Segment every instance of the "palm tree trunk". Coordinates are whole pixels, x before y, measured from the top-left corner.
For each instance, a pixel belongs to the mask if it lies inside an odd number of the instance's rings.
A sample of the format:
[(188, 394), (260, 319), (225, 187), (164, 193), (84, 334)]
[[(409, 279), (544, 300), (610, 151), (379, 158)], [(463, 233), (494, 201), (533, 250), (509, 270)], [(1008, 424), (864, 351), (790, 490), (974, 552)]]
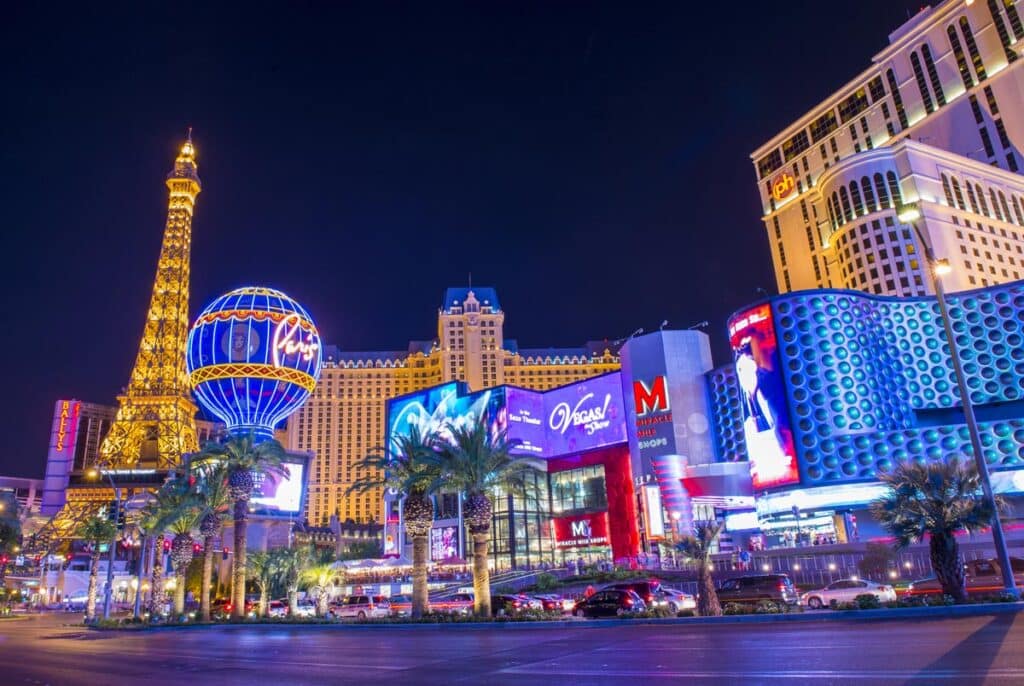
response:
[(184, 572), (176, 572), (175, 576), (176, 580), (174, 598), (174, 615), (175, 619), (181, 618), (185, 611), (185, 590), (186, 576)]
[(162, 614), (164, 601), (163, 580), (164, 565), (163, 554), (164, 535), (160, 534), (155, 540), (154, 558), (151, 579), (150, 610), (151, 617), (156, 617)]
[(718, 598), (712, 574), (707, 562), (700, 565), (698, 572), (698, 587), (699, 591), (698, 604), (698, 612), (699, 616), (721, 616), (722, 610)]
[(208, 536), (204, 538), (204, 550), (203, 567), (201, 591), (201, 620), (207, 622), (211, 620), (211, 608), (210, 593), (212, 582), (213, 556), (213, 536)]
[(246, 548), (247, 540), (247, 525), (248, 505), (246, 500), (240, 499), (235, 501), (234, 508), (234, 551), (232, 580), (233, 586), (232, 594), (233, 598), (232, 618), (241, 619), (245, 617)]
[(329, 597), (326, 586), (323, 586), (320, 593), (317, 598), (317, 617), (326, 617), (328, 613), (328, 605)]
[(429, 611), (428, 580), (428, 554), (429, 536), (413, 536), (413, 582), (411, 614), (412, 618), (419, 618)]
[(488, 618), (491, 614), (491, 601), (488, 556), (489, 532), (472, 533), (473, 543), (473, 565), (474, 611), (477, 616)]
[(955, 536), (949, 532), (943, 533), (932, 533), (930, 541), (930, 558), (933, 569), (945, 595), (949, 595), (958, 603), (967, 602), (965, 583), (964, 565)]
[(297, 588), (289, 585), (287, 589), (287, 594), (289, 609), (289, 617), (294, 618), (298, 616), (297, 597)]
[(260, 585), (260, 594), (258, 614), (259, 617), (263, 618), (267, 616), (268, 608), (268, 589), (266, 585)]
[(94, 542), (94, 549), (91, 558), (90, 573), (88, 587), (86, 609), (86, 621), (92, 621), (95, 619), (98, 573), (98, 566), (100, 559), (99, 544)]

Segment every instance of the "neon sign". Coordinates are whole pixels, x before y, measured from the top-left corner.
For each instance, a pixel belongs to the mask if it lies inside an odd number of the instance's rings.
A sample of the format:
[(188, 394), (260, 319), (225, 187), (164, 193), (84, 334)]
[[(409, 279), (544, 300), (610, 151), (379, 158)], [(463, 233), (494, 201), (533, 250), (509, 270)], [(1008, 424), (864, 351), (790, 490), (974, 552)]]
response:
[(665, 412), (669, 410), (670, 406), (665, 375), (660, 375), (654, 379), (649, 388), (643, 380), (634, 380), (633, 385), (636, 415), (642, 417), (657, 412)]
[(55, 448), (57, 452), (63, 452), (67, 446), (67, 439), (69, 434), (73, 437), (76, 429), (78, 416), (80, 408), (80, 403), (76, 401), (66, 401), (61, 401), (61, 407), (56, 434), (56, 439)]
[(314, 341), (312, 332), (308, 333), (306, 341), (302, 342), (301, 319), (300, 314), (292, 313), (280, 321), (275, 328), (273, 340), (273, 363), (275, 367), (282, 367), (281, 356), (283, 351), (284, 356), (299, 354), (304, 361), (311, 361), (319, 347), (319, 343)]
[(552, 522), (555, 542), (557, 548), (578, 547), (603, 546), (609, 545), (608, 518), (607, 511), (597, 513), (566, 517), (554, 518)]
[(611, 421), (606, 418), (608, 408), (611, 402), (611, 394), (605, 394), (604, 405), (591, 407), (587, 409), (581, 409), (582, 405), (594, 397), (594, 393), (586, 393), (571, 410), (568, 402), (562, 402), (556, 405), (549, 417), (549, 424), (550, 428), (564, 434), (569, 427), (583, 426), (588, 436), (592, 435), (597, 431), (608, 427)]
[(780, 201), (790, 195), (794, 190), (796, 186), (794, 177), (786, 172), (781, 173), (771, 180), (771, 192), (772, 196), (776, 201)]

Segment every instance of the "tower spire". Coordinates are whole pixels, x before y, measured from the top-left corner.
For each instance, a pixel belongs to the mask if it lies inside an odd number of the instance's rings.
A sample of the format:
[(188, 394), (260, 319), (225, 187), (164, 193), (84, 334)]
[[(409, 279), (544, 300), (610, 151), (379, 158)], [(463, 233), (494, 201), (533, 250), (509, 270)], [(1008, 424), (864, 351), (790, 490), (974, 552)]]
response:
[(201, 189), (190, 127), (187, 139), (180, 149), (166, 182), (169, 192), (168, 214), (149, 307), (139, 348), (127, 389), (118, 399), (120, 408), (100, 450), (102, 460), (113, 467), (136, 467), (141, 463), (160, 469), (177, 466), (182, 454), (198, 450), (195, 416), (197, 409), (192, 401), (185, 363), (185, 354), (189, 322), (189, 299), (191, 228), (195, 200)]

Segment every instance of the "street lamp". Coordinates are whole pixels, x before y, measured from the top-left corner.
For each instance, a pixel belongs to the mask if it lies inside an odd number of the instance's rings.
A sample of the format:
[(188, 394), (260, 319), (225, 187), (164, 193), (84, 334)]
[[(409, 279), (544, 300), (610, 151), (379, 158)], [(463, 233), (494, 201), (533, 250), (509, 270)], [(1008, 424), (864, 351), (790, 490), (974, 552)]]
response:
[(1002, 527), (991, 484), (987, 463), (984, 456), (976, 419), (948, 312), (942, 277), (952, 272), (948, 259), (937, 259), (930, 244), (925, 238), (918, 224), (921, 214), (916, 204), (908, 204), (899, 209), (898, 218), (902, 223), (911, 225), (924, 253), (932, 277), (932, 281), (949, 348), (972, 448), (975, 464), (982, 483), (983, 496), (992, 510), (991, 529), (1003, 579), (1005, 593), (1015, 598), (1019, 596)]
[(117, 525), (120, 520), (120, 506), (121, 490), (116, 485), (110, 472), (101, 470), (93, 466), (86, 474), (92, 478), (97, 478), (101, 475), (106, 475), (114, 492), (115, 498), (114, 523), (114, 533), (110, 543), (106, 584), (104, 595), (103, 618), (109, 620), (112, 597), (113, 571), (118, 533)]

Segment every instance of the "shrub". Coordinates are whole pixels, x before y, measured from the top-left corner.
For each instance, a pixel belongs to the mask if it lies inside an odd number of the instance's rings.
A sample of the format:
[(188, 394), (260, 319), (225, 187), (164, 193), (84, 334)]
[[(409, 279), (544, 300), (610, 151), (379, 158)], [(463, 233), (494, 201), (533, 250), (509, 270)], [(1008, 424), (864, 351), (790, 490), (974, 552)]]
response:
[(695, 610), (691, 609), (686, 609), (678, 612), (676, 616), (681, 618), (686, 617), (692, 617), (696, 616)]
[(542, 573), (537, 575), (533, 588), (538, 591), (545, 591), (554, 589), (559, 587), (562, 585), (559, 579), (555, 576), (549, 573)]
[(860, 594), (855, 597), (854, 602), (858, 607), (860, 609), (878, 609), (882, 607), (881, 603), (875, 594), (865, 593), (864, 594)]

